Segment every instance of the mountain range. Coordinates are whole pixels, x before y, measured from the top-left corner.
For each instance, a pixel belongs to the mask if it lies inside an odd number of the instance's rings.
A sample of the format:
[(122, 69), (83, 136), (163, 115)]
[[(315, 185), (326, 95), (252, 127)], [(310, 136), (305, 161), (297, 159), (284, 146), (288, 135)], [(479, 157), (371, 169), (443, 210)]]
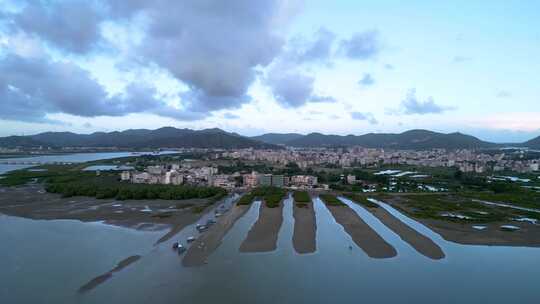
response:
[[(79, 134), (68, 132), (48, 132), (26, 136), (10, 136), (0, 138), (0, 147), (19, 147), (28, 148), (41, 146), (54, 148), (69, 147), (115, 147), (127, 149), (154, 148), (221, 148), (225, 149), (238, 148), (252, 148), (279, 149), (284, 146), (301, 147), (317, 147), (360, 146), (370, 148), (405, 149), (412, 149), (417, 150), (439, 148), (453, 149), (476, 148), (491, 148), (500, 147), (505, 145), (483, 141), (475, 137), (460, 133), (441, 133), (425, 130), (412, 130), (397, 134), (389, 133), (372, 133), (361, 135), (327, 135), (319, 133), (312, 133), (305, 135), (294, 133), (270, 133), (252, 137), (248, 137), (214, 128), (201, 130), (181, 129), (170, 127), (165, 127), (156, 130), (138, 129), (132, 129), (124, 131), (104, 132), (98, 132), (90, 134)], [(540, 149), (540, 136), (521, 144), (512, 144), (512, 146), (519, 146)]]
[(12, 136), (0, 138), (0, 147), (22, 147), (27, 148), (43, 146), (56, 148), (67, 147), (113, 147), (130, 149), (147, 148), (222, 148), (226, 149), (235, 148), (267, 148), (271, 149), (280, 148), (275, 145), (259, 141), (233, 133), (230, 133), (217, 128), (213, 129), (196, 130), (186, 129), (179, 129), (171, 127), (166, 127), (155, 130), (139, 129), (132, 129), (120, 132), (116, 131), (107, 133), (103, 132), (98, 132), (90, 134), (79, 134), (68, 132), (48, 132), (27, 136)]

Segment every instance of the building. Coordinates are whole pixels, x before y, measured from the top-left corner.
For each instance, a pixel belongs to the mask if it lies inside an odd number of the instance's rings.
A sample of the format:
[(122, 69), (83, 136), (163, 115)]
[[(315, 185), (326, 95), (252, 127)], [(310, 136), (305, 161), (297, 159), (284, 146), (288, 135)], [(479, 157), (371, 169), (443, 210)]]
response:
[(131, 172), (129, 171), (123, 171), (121, 174), (121, 181), (130, 181), (131, 179)]
[(258, 174), (255, 172), (250, 173), (252, 174), (247, 174), (243, 175), (243, 184), (245, 187), (252, 188), (257, 186), (258, 184)]
[(357, 180), (356, 182), (356, 176), (352, 175), (347, 175), (347, 183), (351, 185), (354, 184), (356, 184)]

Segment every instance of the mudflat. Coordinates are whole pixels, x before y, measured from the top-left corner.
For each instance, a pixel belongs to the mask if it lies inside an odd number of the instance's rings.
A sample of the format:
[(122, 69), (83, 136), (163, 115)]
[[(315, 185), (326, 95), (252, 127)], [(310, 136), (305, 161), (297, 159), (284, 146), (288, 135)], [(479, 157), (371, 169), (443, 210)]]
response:
[(279, 207), (273, 208), (268, 208), (263, 201), (260, 205), (258, 221), (253, 225), (248, 233), (246, 238), (240, 246), (240, 252), (263, 252), (274, 251), (277, 247), (277, 243), (279, 231), (283, 222), (283, 202), (280, 203)]
[(239, 219), (249, 210), (250, 206), (245, 205), (237, 206), (232, 207), (230, 211), (221, 216), (215, 225), (211, 226), (210, 229), (203, 234), (191, 245), (183, 259), (182, 264), (187, 267), (201, 266), (205, 264), (208, 258), (221, 244), (223, 239), (228, 232), (234, 225), (238, 219)]
[[(99, 199), (87, 197), (74, 197), (64, 198), (57, 194), (47, 193), (41, 184), (30, 184), (25, 186), (13, 187), (0, 187), (0, 213), (34, 219), (43, 219), (47, 220), (64, 219), (79, 220), (85, 222), (102, 221), (109, 224), (143, 230), (158, 230), (171, 229), (157, 243), (164, 242), (188, 225), (193, 224), (210, 208), (206, 199), (195, 199), (178, 201), (158, 200), (134, 200), (120, 201), (112, 199)], [(203, 212), (194, 212), (194, 208), (201, 208)]]
[(114, 268), (107, 272), (94, 278), (79, 288), (79, 293), (84, 293), (89, 291), (95, 288), (106, 281), (112, 277), (115, 272), (118, 272), (125, 268), (131, 264), (139, 260), (142, 257), (138, 255), (134, 255), (127, 258), (118, 263)]
[(429, 258), (437, 260), (445, 257), (443, 250), (432, 240), (424, 235), (415, 230), (394, 216), (382, 207), (376, 208), (370, 208), (361, 206), (377, 218), (387, 227), (399, 236), (404, 241), (414, 248), (419, 253)]
[(395, 257), (397, 253), (396, 249), (388, 243), (379, 235), (366, 223), (360, 218), (356, 212), (347, 205), (335, 206), (325, 205), (331, 212), (337, 223), (339, 223), (351, 237), (357, 246), (361, 248), (369, 257), (376, 258), (388, 258)]
[(295, 203), (293, 203), (294, 230), (293, 237), (293, 247), (297, 253), (302, 254), (312, 253), (316, 251), (316, 221), (315, 214), (313, 206), (313, 201), (300, 207)]

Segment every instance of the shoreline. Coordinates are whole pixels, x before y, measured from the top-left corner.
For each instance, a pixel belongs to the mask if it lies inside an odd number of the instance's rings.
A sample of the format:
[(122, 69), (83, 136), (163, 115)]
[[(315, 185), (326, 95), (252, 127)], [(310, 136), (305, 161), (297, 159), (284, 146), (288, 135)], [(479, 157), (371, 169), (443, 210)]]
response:
[(369, 257), (379, 259), (391, 258), (397, 256), (397, 252), (395, 248), (384, 240), (382, 237), (365, 222), (361, 218), (353, 209), (346, 205), (340, 206), (333, 206), (325, 204), (326, 208), (330, 211), (336, 222), (342, 226), (347, 234), (351, 237), (354, 243), (366, 253)]
[(363, 206), (359, 206), (369, 212), (396, 234), (405, 242), (415, 249), (419, 253), (431, 259), (436, 260), (442, 259), (446, 256), (441, 247), (434, 242), (433, 240), (417, 231), (394, 216), (389, 212), (380, 206), (377, 208), (368, 208)]
[(283, 201), (280, 202), (279, 207), (273, 208), (267, 207), (263, 200), (261, 201), (259, 209), (259, 217), (248, 233), (238, 250), (243, 253), (254, 252), (270, 252), (276, 250), (279, 232), (283, 222), (283, 209), (284, 205)]
[[(98, 199), (90, 197), (75, 197), (63, 198), (58, 194), (47, 193), (41, 184), (30, 184), (25, 186), (11, 187), (0, 187), (0, 213), (7, 215), (39, 220), (77, 220), (83, 222), (101, 222), (106, 224), (140, 230), (169, 230), (155, 243), (157, 244), (167, 241), (184, 228), (196, 222), (218, 202), (210, 204), (208, 199), (194, 199), (177, 201), (155, 200), (132, 200), (120, 201), (112, 199)], [(202, 208), (201, 212), (194, 212), (194, 208)]]
[(215, 224), (207, 231), (203, 234), (190, 246), (182, 260), (182, 265), (186, 267), (192, 267), (201, 266), (207, 263), (208, 257), (216, 250), (217, 250), (222, 243), (223, 239), (234, 225), (252, 206), (244, 205), (241, 206), (235, 205), (232, 209), (220, 217), (216, 224)]
[(293, 211), (294, 225), (293, 238), (292, 238), (294, 250), (299, 254), (306, 254), (316, 252), (316, 230), (317, 232), (316, 218), (313, 201), (312, 200), (304, 206), (306, 207), (298, 207), (295, 201), (293, 201)]

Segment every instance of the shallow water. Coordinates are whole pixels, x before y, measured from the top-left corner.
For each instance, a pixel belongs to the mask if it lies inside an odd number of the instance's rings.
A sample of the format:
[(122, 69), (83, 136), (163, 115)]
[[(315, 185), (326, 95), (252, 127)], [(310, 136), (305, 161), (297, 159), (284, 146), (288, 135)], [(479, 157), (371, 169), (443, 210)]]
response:
[[(435, 261), (421, 255), (362, 207), (344, 199), (349, 206), (398, 251), (398, 256), (388, 259), (370, 259), (348, 236), (319, 199), (314, 202), (317, 224), (317, 252), (306, 255), (295, 254), (292, 244), (294, 220), (292, 214), (292, 202), (290, 198), (285, 201), (283, 224), (281, 228), (276, 251), (267, 253), (241, 253), (237, 250), (258, 216), (260, 202), (255, 202), (224, 238), (223, 243), (210, 257), (207, 266), (186, 268), (181, 265), (181, 257), (170, 249), (172, 243), (196, 234), (195, 225), (189, 226), (168, 242), (152, 247), (156, 235), (97, 224), (76, 223), (81, 231), (60, 228), (64, 221), (34, 221), (0, 216), (0, 240), (3, 246), (8, 239), (11, 259), (28, 260), (26, 270), (8, 276), (0, 274), (0, 281), (9, 280), (10, 287), (18, 291), (10, 299), (26, 296), (23, 291), (36, 286), (50, 290), (44, 294), (59, 303), (217, 303), (399, 303), (515, 303), (537, 303), (540, 292), (536, 287), (539, 274), (540, 249), (534, 248), (476, 246), (459, 245), (445, 241), (437, 234), (382, 202), (382, 207), (407, 224), (436, 242), (445, 252), (446, 258)], [(75, 294), (80, 283), (108, 270), (121, 259), (137, 253), (144, 255), (141, 260), (118, 273), (110, 280), (84, 296)], [(78, 278), (69, 284), (47, 283), (51, 276), (59, 279)], [(58, 251), (69, 260), (53, 257), (43, 258)], [(0, 267), (9, 269), (8, 259), (2, 256)], [(15, 224), (14, 228), (6, 235), (5, 228)], [(31, 237), (40, 238), (38, 242), (30, 241)], [(68, 250), (62, 254), (62, 243)]]

